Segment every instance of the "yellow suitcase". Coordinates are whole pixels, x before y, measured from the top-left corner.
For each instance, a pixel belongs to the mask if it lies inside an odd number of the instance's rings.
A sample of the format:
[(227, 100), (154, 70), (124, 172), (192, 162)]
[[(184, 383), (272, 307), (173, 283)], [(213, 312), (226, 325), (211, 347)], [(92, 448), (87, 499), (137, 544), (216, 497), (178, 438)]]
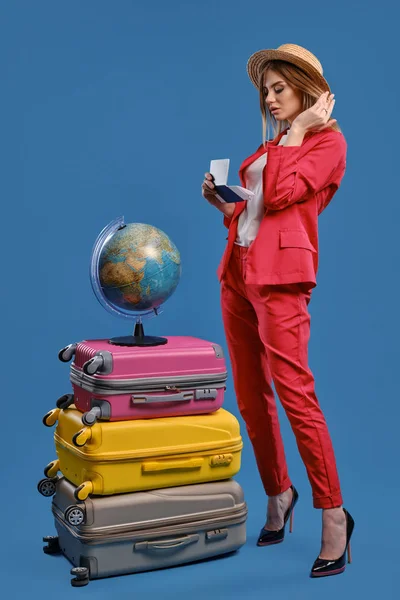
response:
[(229, 479), (239, 471), (243, 444), (238, 421), (235, 416), (222, 408), (211, 414), (124, 421), (97, 422), (91, 427), (82, 427), (82, 414), (73, 406), (60, 411), (54, 437), (58, 459), (50, 463), (45, 469), (46, 478), (37, 485), (43, 495), (51, 496), (54, 490), (58, 470), (76, 486), (75, 496), (77, 500), (84, 500), (90, 495), (107, 495)]

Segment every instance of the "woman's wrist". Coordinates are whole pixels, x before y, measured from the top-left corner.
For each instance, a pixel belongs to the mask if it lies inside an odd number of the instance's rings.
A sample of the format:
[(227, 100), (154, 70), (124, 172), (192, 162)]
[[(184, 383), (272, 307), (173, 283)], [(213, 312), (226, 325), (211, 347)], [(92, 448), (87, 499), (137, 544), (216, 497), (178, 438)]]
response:
[(221, 201), (220, 206), (217, 206), (217, 207), (225, 216), (229, 218), (232, 217), (235, 207), (234, 203), (222, 203)]
[(284, 144), (284, 146), (299, 146), (302, 144), (304, 137), (306, 133), (306, 130), (300, 126), (294, 124), (290, 129), (288, 135)]

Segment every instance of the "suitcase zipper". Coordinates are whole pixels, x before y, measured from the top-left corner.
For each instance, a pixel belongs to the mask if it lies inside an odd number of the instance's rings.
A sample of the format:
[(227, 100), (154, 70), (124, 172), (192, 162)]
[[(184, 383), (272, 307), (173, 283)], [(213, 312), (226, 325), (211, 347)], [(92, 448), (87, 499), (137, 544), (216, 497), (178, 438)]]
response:
[(232, 525), (240, 524), (246, 520), (248, 511), (246, 502), (234, 509), (230, 509), (229, 514), (221, 515), (221, 511), (210, 511), (208, 518), (193, 521), (193, 515), (188, 515), (184, 517), (178, 517), (175, 519), (159, 520), (156, 527), (148, 528), (148, 522), (134, 527), (131, 524), (114, 527), (108, 527), (93, 529), (86, 532), (82, 531), (66, 522), (61, 511), (53, 503), (52, 508), (53, 516), (76, 538), (85, 543), (94, 543), (98, 542), (105, 543), (132, 538), (134, 536), (136, 541), (149, 538), (151, 536), (162, 536), (170, 534), (189, 533), (212, 527), (212, 528), (217, 529), (227, 524)]
[[(187, 524), (193, 524), (194, 528), (197, 524), (213, 525), (216, 521), (221, 522), (227, 520), (242, 519), (245, 511), (247, 516), (247, 505), (245, 503), (229, 510), (229, 514), (227, 514), (225, 509), (217, 511), (210, 511), (206, 519), (200, 518), (197, 520), (193, 520), (193, 515), (188, 515), (184, 517), (181, 517), (159, 520), (156, 527), (150, 528), (150, 531), (158, 532), (159, 528), (178, 528)], [(104, 533), (108, 533), (111, 535), (123, 533), (129, 533), (133, 531), (140, 531), (145, 530), (147, 535), (149, 528), (149, 523), (136, 526), (133, 530), (132, 525), (124, 525), (115, 527), (97, 528), (91, 531), (91, 535), (96, 536), (103, 536)], [(225, 511), (224, 515), (220, 514)]]
[(70, 382), (82, 388), (87, 391), (101, 393), (105, 395), (110, 394), (121, 393), (159, 391), (166, 391), (171, 388), (182, 389), (192, 389), (198, 387), (207, 387), (212, 386), (218, 388), (224, 387), (227, 379), (227, 372), (212, 374), (199, 374), (180, 376), (160, 377), (128, 379), (111, 379), (103, 380), (94, 376), (88, 375), (73, 365), (70, 366)]
[(84, 451), (72, 444), (70, 444), (58, 434), (56, 429), (54, 433), (54, 440), (56, 444), (56, 451), (58, 445), (85, 461), (92, 461), (96, 463), (108, 462), (141, 461), (148, 458), (152, 458), (156, 457), (162, 460), (168, 461), (188, 459), (192, 459), (198, 456), (205, 457), (215, 454), (222, 457), (227, 454), (231, 454), (242, 450), (243, 446), (243, 441), (240, 436), (240, 441), (221, 447), (220, 443), (211, 444), (204, 448), (198, 448), (194, 450), (187, 449), (181, 453), (182, 446), (173, 447), (166, 449), (160, 449), (148, 452), (144, 451), (143, 449), (130, 452), (126, 452), (119, 455), (115, 453), (111, 456), (107, 453), (102, 454), (101, 452), (89, 453)]

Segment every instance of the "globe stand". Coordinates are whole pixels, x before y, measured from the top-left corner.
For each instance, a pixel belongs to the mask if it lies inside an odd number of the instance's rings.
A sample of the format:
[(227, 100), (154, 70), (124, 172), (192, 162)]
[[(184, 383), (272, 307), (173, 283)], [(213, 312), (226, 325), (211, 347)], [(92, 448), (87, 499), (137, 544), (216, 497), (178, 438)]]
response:
[(148, 336), (144, 335), (144, 330), (142, 322), (139, 319), (136, 323), (134, 333), (132, 336), (126, 336), (116, 337), (109, 340), (109, 343), (120, 346), (153, 346), (162, 345), (167, 343), (167, 338), (154, 336)]

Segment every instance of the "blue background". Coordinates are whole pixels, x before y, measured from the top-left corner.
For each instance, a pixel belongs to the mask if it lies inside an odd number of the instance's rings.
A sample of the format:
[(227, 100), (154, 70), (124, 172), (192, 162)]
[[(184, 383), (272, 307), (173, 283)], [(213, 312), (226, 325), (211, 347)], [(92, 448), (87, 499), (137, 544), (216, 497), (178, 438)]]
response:
[[(250, 4), (234, 0), (170, 1), (86, 0), (63, 2), (17, 0), (1, 3), (1, 188), (3, 221), (1, 241), (3, 409), (2, 458), (2, 587), (13, 599), (57, 593), (58, 598), (71, 598), (72, 594), (100, 598), (125, 592), (163, 598), (262, 598), (280, 594), (279, 598), (360, 597), (396, 597), (399, 522), (393, 514), (399, 497), (398, 450), (399, 231), (397, 100), (399, 93), (397, 31), (398, 13), (394, 2), (354, 4), (348, 2), (268, 3), (255, 0)], [(348, 142), (347, 172), (333, 201), (320, 220), (320, 266), (318, 284), (311, 301), (312, 331), (309, 352), (318, 394), (333, 439), (345, 502), (355, 519), (353, 562), (342, 576), (311, 581), (307, 574), (320, 548), (321, 512), (312, 508), (311, 491), (288, 421), (278, 405), (291, 476), (300, 493), (294, 532), (279, 546), (256, 548), (257, 534), (264, 521), (266, 502), (242, 419), (245, 446), (238, 480), (244, 488), (249, 508), (247, 544), (234, 556), (169, 570), (95, 581), (80, 591), (72, 591), (67, 560), (43, 555), (41, 537), (54, 533), (49, 501), (35, 491), (44, 466), (55, 457), (51, 431), (43, 427), (41, 418), (69, 388), (68, 367), (57, 360), (58, 350), (68, 343), (86, 338), (128, 334), (132, 326), (104, 311), (91, 291), (88, 273), (92, 245), (102, 227), (121, 214), (127, 222), (151, 223), (168, 233), (181, 252), (183, 271), (181, 282), (161, 316), (145, 324), (147, 333), (157, 335), (191, 335), (225, 344), (219, 304), (219, 285), (215, 272), (226, 242), (222, 216), (201, 197), (200, 185), (211, 158), (231, 157), (231, 183), (238, 183), (238, 166), (261, 142), (261, 125), (257, 93), (246, 75), (246, 60), (254, 51), (290, 42), (306, 46), (319, 57), (336, 99), (334, 113)], [(239, 417), (230, 374), (225, 407)]]

